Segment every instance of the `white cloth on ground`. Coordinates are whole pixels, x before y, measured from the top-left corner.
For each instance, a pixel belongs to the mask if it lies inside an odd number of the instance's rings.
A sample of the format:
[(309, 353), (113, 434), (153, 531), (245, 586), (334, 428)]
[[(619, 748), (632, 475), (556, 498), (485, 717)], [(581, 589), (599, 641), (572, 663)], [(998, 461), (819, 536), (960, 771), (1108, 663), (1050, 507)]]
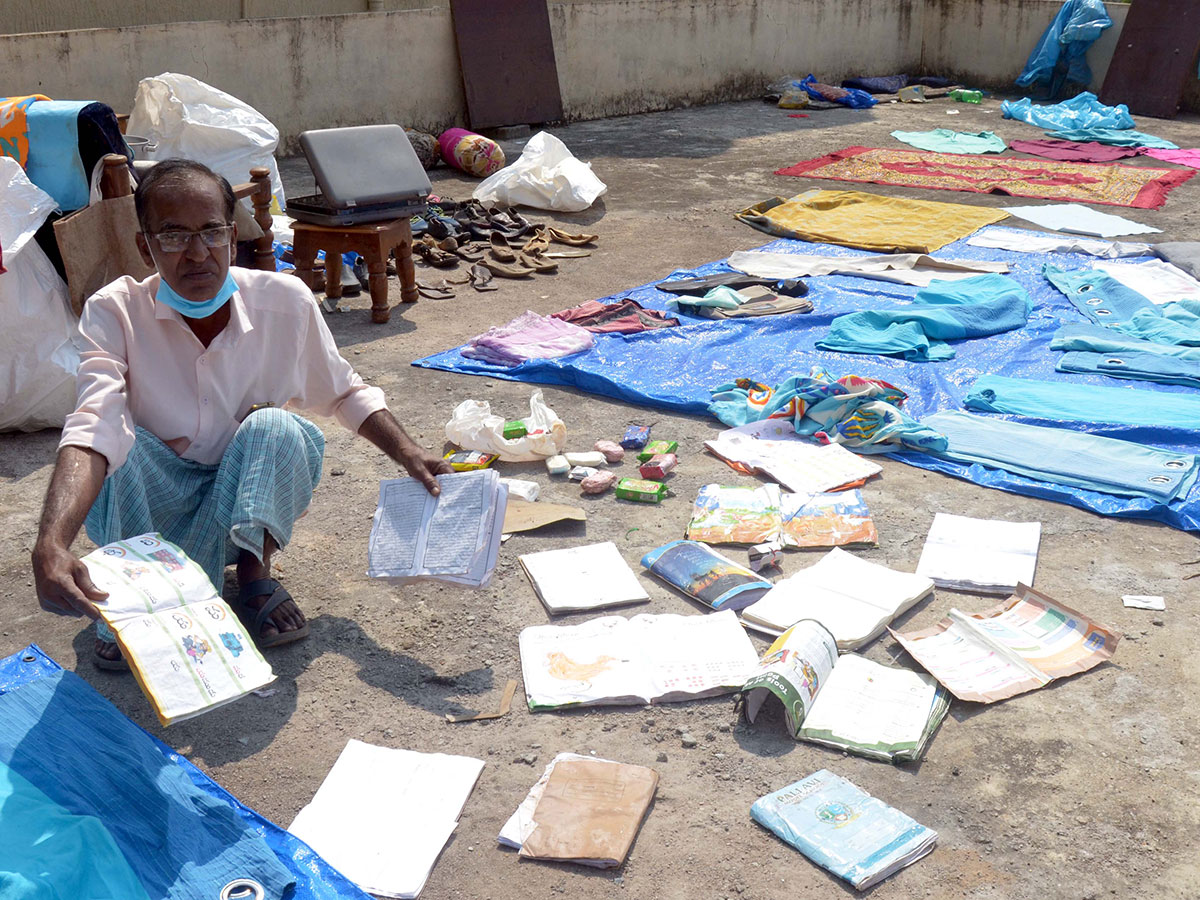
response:
[(1161, 233), (1161, 229), (1145, 225), (1113, 214), (1100, 212), (1081, 204), (1071, 203), (1036, 206), (1004, 207), (1005, 212), (1044, 228), (1062, 232), (1110, 237), (1133, 234)]
[(836, 274), (856, 276), (923, 287), (935, 280), (953, 280), (970, 277), (982, 273), (1004, 273), (1009, 271), (1006, 263), (986, 260), (957, 260), (937, 259), (925, 254), (886, 254), (856, 257), (843, 257), (751, 251), (736, 251), (727, 260), (731, 268), (759, 277), (785, 279)]

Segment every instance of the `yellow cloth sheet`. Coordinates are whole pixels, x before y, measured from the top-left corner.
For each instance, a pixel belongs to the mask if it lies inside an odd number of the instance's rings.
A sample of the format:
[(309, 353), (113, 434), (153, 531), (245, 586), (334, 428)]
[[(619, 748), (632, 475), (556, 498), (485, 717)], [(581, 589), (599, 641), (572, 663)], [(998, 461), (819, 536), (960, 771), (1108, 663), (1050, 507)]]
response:
[(960, 204), (889, 197), (858, 191), (811, 190), (786, 200), (778, 197), (758, 203), (735, 214), (736, 219), (771, 235), (809, 241), (830, 243), (880, 252), (929, 253), (1008, 216), (1003, 210)]

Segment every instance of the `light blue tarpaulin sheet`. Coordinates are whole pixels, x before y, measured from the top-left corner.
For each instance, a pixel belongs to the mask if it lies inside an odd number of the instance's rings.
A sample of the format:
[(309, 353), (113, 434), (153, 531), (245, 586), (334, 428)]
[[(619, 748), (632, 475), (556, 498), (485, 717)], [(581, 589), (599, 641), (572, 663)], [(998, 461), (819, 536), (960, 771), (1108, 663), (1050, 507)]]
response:
[[(64, 670), (34, 644), (0, 661), (0, 694), (14, 700), (23, 694), (22, 688), (51, 689), (52, 698), (44, 716), (18, 746), (5, 750), (4, 762), (31, 781), (65, 807), (73, 807), (89, 794), (107, 793), (107, 785), (98, 785), (96, 773), (88, 769), (89, 744), (76, 744), (78, 757), (72, 757), (74, 733), (64, 733), (76, 709), (84, 709), (108, 740), (129, 747), (128, 762), (163, 784), (180, 779), (202, 792), (188, 804), (172, 808), (156, 819), (144, 804), (131, 809), (135, 799), (114, 790), (110, 798), (113, 808), (126, 804), (124, 811), (105, 822), (127, 857), (136, 846), (142, 851), (130, 860), (143, 884), (179, 880), (181, 884), (216, 859), (211, 848), (193, 864), (176, 871), (161, 871), (187, 831), (188, 816), (209, 815), (214, 819), (229, 817), (248, 832), (261, 836), (276, 859), (281, 881), (295, 881), (282, 895), (287, 900), (371, 900), (302, 842), (245, 806), (182, 757), (132, 723), (77, 676)], [(157, 804), (165, 810), (178, 791), (164, 790)], [(120, 780), (120, 772), (104, 772), (103, 777)], [(278, 888), (266, 896), (281, 896)], [(12, 722), (8, 722), (6, 733), (12, 733)], [(103, 812), (92, 812), (102, 822)], [(57, 743), (53, 753), (46, 748)]]
[(1046, 85), (1055, 97), (1065, 82), (1085, 85), (1091, 82), (1092, 74), (1086, 60), (1086, 51), (1112, 23), (1102, 0), (1066, 0), (1053, 21), (1040, 38), (1024, 68), (1016, 80), (1017, 86)]
[(1135, 124), (1126, 105), (1106, 106), (1092, 92), (1082, 92), (1075, 97), (1055, 104), (1034, 105), (1031, 99), (1025, 98), (1014, 101), (1002, 101), (1001, 108), (1003, 117), (1022, 121), (1048, 130), (1091, 129), (1133, 129)]
[[(815, 346), (836, 316), (860, 310), (893, 308), (914, 297), (918, 288), (857, 277), (833, 275), (806, 279), (815, 311), (805, 315), (781, 315), (742, 320), (706, 320), (678, 313), (682, 326), (625, 336), (596, 334), (593, 349), (562, 359), (530, 361), (509, 369), (463, 358), (456, 348), (416, 361), (413, 365), (512, 380), (570, 387), (636, 404), (705, 416), (712, 387), (743, 377), (772, 385), (821, 365), (835, 376), (853, 374), (887, 380), (910, 394), (904, 408), (917, 418), (942, 410), (959, 409), (974, 380), (985, 374), (1111, 386), (1122, 384), (1105, 376), (1057, 373), (1054, 365), (1062, 354), (1050, 351), (1050, 339), (1061, 324), (1091, 324), (1041, 275), (1047, 262), (1066, 270), (1090, 266), (1095, 260), (1083, 254), (1038, 254), (974, 247), (961, 240), (933, 254), (942, 258), (1004, 260), (1010, 267), (1009, 274), (1028, 290), (1035, 305), (1025, 328), (956, 344), (957, 358), (933, 366), (891, 357), (861, 356), (816, 350)], [(988, 486), (1074, 505), (1105, 515), (1155, 519), (1180, 529), (1200, 531), (1200, 485), (1166, 506), (1144, 498), (1125, 498), (1039, 481), (993, 469), (938, 459), (918, 451), (897, 451), (892, 458)], [(1200, 430), (1090, 423), (1058, 423), (1035, 418), (1012, 417), (1023, 422), (1067, 428), (1142, 443), (1179, 453), (1200, 453)], [(853, 257), (871, 254), (842, 247), (782, 239), (763, 245), (762, 250)], [(670, 295), (648, 284), (605, 299), (630, 297), (650, 309), (667, 310)], [(732, 270), (721, 261), (664, 275), (664, 279), (694, 277)], [(1129, 389), (1188, 394), (1192, 389), (1176, 385), (1140, 383)]]

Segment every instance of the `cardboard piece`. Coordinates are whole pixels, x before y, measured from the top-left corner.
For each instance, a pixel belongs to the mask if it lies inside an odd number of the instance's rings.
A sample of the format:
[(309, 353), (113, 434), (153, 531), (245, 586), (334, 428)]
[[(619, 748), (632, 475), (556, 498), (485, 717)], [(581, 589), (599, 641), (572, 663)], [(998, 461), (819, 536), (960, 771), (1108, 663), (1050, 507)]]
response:
[(94, 203), (54, 223), (54, 232), (63, 260), (71, 306), (76, 316), (80, 316), (85, 300), (98, 290), (123, 275), (129, 275), (140, 281), (156, 271), (142, 260), (134, 236), (139, 231), (133, 195), (126, 196)]
[(595, 760), (567, 760), (556, 763), (533, 813), (534, 829), (521, 846), (520, 855), (525, 858), (573, 862), (600, 868), (616, 867), (624, 862), (656, 792), (659, 774), (647, 767)]
[(559, 521), (586, 521), (586, 513), (582, 508), (570, 505), (539, 502), (528, 502), (513, 497), (508, 503), (502, 529), (505, 534), (534, 530)]
[(446, 720), (450, 723), (484, 720), (499, 718), (507, 715), (510, 710), (517, 686), (517, 680), (511, 679), (507, 681), (498, 711), (482, 712), (472, 715), (457, 715), (446, 714)]

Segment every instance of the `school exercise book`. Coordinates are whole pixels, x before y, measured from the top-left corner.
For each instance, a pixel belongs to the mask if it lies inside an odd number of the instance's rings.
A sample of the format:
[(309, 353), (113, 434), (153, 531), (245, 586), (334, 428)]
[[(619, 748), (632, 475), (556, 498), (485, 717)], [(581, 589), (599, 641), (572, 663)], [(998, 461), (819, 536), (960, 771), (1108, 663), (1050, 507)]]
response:
[(816, 621), (803, 620), (788, 630), (764, 653), (757, 671), (743, 686), (747, 721), (754, 722), (766, 702), (774, 698), (782, 704), (789, 733), (799, 740), (820, 744), (874, 759), (891, 762), (920, 760), (949, 707), (949, 696), (931, 676), (898, 667), (882, 665), (852, 653), (839, 656), (832, 634)]
[(443, 581), (471, 587), (483, 587), (490, 581), (498, 556), (508, 492), (493, 469), (438, 475), (440, 495), (432, 496), (421, 482), (411, 477), (381, 481), (378, 506), (373, 521), (368, 550), (368, 576), (390, 578), (402, 583), (423, 580)]
[(135, 677), (164, 727), (229, 703), (273, 681), (275, 676), (237, 616), (219, 595), (204, 572), (182, 549), (153, 532), (103, 546), (83, 558), (93, 582), (110, 596), (95, 605), (116, 636), (117, 642)]
[(551, 614), (574, 612), (647, 601), (649, 597), (613, 542), (564, 548), (520, 555), (519, 560), (538, 596)]

